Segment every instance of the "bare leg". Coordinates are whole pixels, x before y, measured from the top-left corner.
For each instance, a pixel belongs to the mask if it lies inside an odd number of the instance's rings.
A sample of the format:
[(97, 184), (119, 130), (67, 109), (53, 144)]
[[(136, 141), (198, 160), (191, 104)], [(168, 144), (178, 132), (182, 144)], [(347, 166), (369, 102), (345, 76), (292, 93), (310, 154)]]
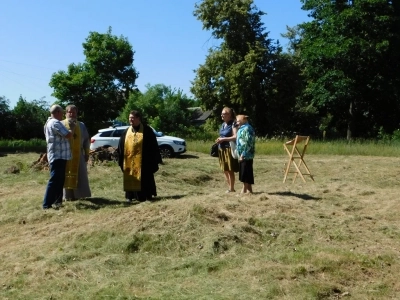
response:
[(247, 188), (246, 183), (243, 183), (243, 188), (242, 186), (241, 194), (245, 194), (247, 192)]
[(253, 193), (252, 189), (252, 185), (247, 183), (245, 183), (246, 187), (248, 193), (252, 194)]
[(235, 191), (234, 184), (235, 186), (235, 173), (232, 171), (230, 171), (228, 172), (230, 180), (229, 181), (230, 191)]
[(225, 178), (228, 186), (228, 188), (230, 191), (234, 191), (235, 177), (235, 175), (233, 171), (224, 171)]
[(226, 180), (227, 186), (228, 184), (228, 190), (230, 188), (230, 184), (229, 171), (224, 171), (224, 175)]
[(247, 183), (243, 183), (243, 188), (242, 186), (241, 194), (251, 194), (253, 193), (252, 189), (252, 185)]

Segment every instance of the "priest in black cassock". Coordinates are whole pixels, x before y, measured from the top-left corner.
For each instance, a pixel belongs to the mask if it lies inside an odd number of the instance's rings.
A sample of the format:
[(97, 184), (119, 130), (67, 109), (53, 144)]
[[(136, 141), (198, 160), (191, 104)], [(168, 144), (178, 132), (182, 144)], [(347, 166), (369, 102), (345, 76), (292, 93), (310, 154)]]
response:
[(130, 112), (129, 119), (130, 126), (121, 136), (119, 141), (118, 150), (119, 157), (118, 162), (123, 174), (123, 188), (125, 192), (125, 197), (129, 203), (134, 199), (141, 201), (151, 200), (153, 196), (157, 196), (154, 174), (159, 169), (158, 165), (162, 163), (162, 159), (160, 153), (155, 133), (152, 128), (142, 123), (140, 112), (134, 110)]

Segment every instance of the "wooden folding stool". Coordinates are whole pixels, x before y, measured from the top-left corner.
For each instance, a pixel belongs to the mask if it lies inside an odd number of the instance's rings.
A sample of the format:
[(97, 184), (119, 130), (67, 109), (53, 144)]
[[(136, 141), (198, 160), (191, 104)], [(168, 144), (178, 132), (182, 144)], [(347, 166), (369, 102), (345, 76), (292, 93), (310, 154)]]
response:
[[(298, 174), (302, 178), (303, 182), (306, 182), (304, 175), (309, 176), (314, 182), (314, 179), (311, 173), (304, 160), (304, 156), (311, 136), (302, 136), (296, 135), (295, 139), (294, 139), (283, 144), (285, 149), (289, 156), (289, 160), (286, 166), (285, 171), (283, 182), (285, 182), (289, 173), (294, 173), (293, 183), (295, 181)], [(302, 144), (303, 147), (302, 150), (300, 144), (304, 142), (304, 144)], [(290, 167), (293, 165), (294, 169)], [(303, 169), (303, 172), (300, 170)], [(300, 152), (299, 147), (301, 150)]]

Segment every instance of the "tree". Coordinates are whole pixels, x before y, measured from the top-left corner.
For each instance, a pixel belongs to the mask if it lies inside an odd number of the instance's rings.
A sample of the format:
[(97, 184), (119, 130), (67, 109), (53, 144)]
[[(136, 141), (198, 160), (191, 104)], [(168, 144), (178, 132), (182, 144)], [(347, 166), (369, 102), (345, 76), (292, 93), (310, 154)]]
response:
[(54, 89), (53, 96), (57, 98), (59, 103), (64, 106), (71, 104), (75, 104), (79, 110), (80, 117), (88, 127), (90, 132), (95, 132), (99, 128), (104, 127), (111, 120), (115, 119), (120, 113), (135, 86), (135, 82), (138, 77), (138, 74), (133, 65), (134, 50), (126, 38), (122, 36), (118, 37), (112, 34), (111, 26), (106, 34), (102, 34), (95, 32), (91, 32), (83, 45), (85, 57), (85, 62), (76, 64), (72, 63), (68, 67), (67, 71), (59, 71), (53, 74), (49, 85)]
[(299, 26), (290, 27), (286, 25), (287, 32), (280, 35), (289, 40), (288, 46), (285, 53), (280, 54), (276, 70), (275, 81), (280, 85), (280, 91), (276, 96), (283, 98), (280, 102), (280, 107), (286, 114), (276, 114), (281, 119), (277, 123), (282, 124), (283, 128), (282, 133), (288, 135), (300, 134), (317, 136), (324, 131), (320, 123), (321, 121), (317, 110), (306, 101), (302, 95), (305, 88), (305, 79), (303, 73), (300, 53), (301, 31)]
[(43, 98), (39, 100), (34, 100), (29, 102), (20, 95), (18, 102), (12, 111), (15, 120), (16, 128), (14, 138), (20, 139), (27, 140), (35, 138), (43, 139), (44, 137), (43, 127), (46, 121), (49, 116), (49, 106), (47, 102)]
[(375, 136), (380, 128), (388, 131), (392, 131), (399, 126), (398, 115), (400, 111), (399, 87), (400, 73), (400, 63), (398, 51), (394, 46), (399, 44), (399, 15), (394, 6), (399, 1), (375, 0), (352, 1), (344, 0), (302, 0), (304, 10), (310, 11), (309, 15), (314, 20), (299, 25), (301, 36), (299, 46), (303, 72), (306, 82), (303, 98), (307, 105), (316, 109), (320, 116), (322, 125), (323, 121), (329, 120), (327, 127), (350, 139), (355, 136), (367, 137)]
[(146, 86), (147, 90), (144, 94), (139, 91), (132, 92), (128, 101), (119, 118), (120, 121), (127, 122), (130, 110), (139, 110), (142, 114), (143, 120), (154, 128), (158, 130), (172, 134), (177, 132), (184, 133), (191, 124), (190, 121), (191, 112), (187, 109), (193, 105), (193, 101), (189, 98), (180, 90), (176, 90), (161, 84), (157, 84), (152, 86), (148, 84)]
[(277, 135), (291, 136), (295, 133), (306, 135), (315, 134), (317, 131), (314, 123), (312, 113), (301, 105), (300, 97), (304, 87), (304, 80), (301, 74), (301, 68), (296, 54), (288, 53), (279, 53), (276, 60), (274, 73), (270, 81), (270, 89), (268, 105), (268, 132)]
[(11, 111), (9, 107), (9, 101), (5, 96), (1, 96), (3, 97), (0, 97), (0, 139), (10, 139), (14, 137), (15, 131), (15, 125), (16, 123)]
[(205, 63), (196, 70), (196, 76), (192, 84), (191, 91), (207, 109), (215, 109), (220, 110), (226, 105), (233, 107), (237, 112), (247, 113), (251, 116), (258, 134), (266, 133), (270, 127), (268, 115), (273, 113), (269, 108), (269, 101), (273, 94), (271, 80), (276, 61), (276, 53), (280, 48), (279, 44), (273, 45), (261, 21), (261, 17), (265, 13), (258, 10), (251, 0), (203, 0), (200, 4), (196, 4), (194, 14), (203, 24), (203, 29), (212, 31), (212, 36), (222, 42), (218, 47), (209, 50)]

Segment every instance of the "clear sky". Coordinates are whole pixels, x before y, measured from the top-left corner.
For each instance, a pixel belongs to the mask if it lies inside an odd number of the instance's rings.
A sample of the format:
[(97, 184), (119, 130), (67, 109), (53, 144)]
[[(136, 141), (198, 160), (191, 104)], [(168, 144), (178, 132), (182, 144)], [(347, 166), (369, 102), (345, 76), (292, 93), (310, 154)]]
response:
[[(180, 89), (189, 96), (191, 83), (195, 75), (193, 71), (204, 62), (208, 49), (217, 43), (211, 36), (211, 32), (202, 29), (202, 23), (193, 16), (194, 6), (198, 0), (0, 0), (0, 95), (10, 100), (10, 108), (14, 107), (21, 94), (27, 101), (38, 100), (42, 98), (50, 104), (56, 100), (51, 95), (53, 91), (48, 85), (52, 74), (60, 70), (66, 70), (70, 63), (82, 63), (84, 59), (82, 44), (91, 31), (106, 33), (110, 25), (112, 29), (112, 34), (126, 37), (135, 51), (134, 65), (140, 75), (135, 84), (144, 93), (146, 84), (164, 84), (173, 88)], [(266, 13), (262, 20), (271, 39), (278, 40), (284, 47), (288, 42), (279, 35), (286, 32), (286, 25), (293, 26), (308, 20), (307, 12), (302, 10), (300, 0), (255, 0), (254, 2), (258, 9)]]

